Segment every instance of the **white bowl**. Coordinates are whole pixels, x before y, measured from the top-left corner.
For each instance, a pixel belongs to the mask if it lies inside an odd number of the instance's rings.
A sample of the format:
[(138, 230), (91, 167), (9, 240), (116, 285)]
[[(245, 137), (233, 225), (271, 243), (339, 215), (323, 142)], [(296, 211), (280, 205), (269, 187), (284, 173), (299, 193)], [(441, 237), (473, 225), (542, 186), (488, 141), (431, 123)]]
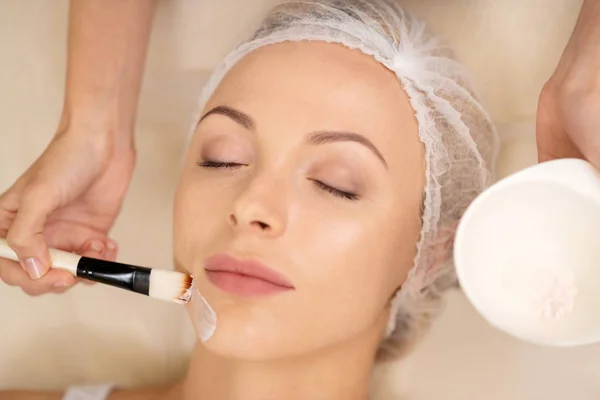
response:
[(454, 259), (460, 284), (466, 296), (480, 314), (492, 325), (520, 339), (542, 345), (557, 346), (573, 346), (600, 342), (600, 174), (587, 162), (575, 159), (564, 159), (539, 164), (516, 173), (493, 185), (476, 198), (466, 211), (457, 229), (454, 248)]

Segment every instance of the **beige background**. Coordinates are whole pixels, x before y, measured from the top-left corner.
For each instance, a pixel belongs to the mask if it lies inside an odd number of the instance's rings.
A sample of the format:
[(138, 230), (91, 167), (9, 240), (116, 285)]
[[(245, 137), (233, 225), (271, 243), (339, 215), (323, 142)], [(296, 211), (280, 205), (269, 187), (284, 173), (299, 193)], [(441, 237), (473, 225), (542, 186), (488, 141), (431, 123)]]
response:
[[(0, 388), (59, 388), (75, 383), (115, 382), (125, 385), (167, 381), (184, 367), (186, 352), (193, 340), (189, 325), (179, 307), (104, 287), (78, 287), (64, 295), (32, 299), (0, 283)], [(113, 234), (122, 246), (120, 261), (170, 268), (170, 234), (171, 200), (191, 108), (210, 68), (241, 38), (250, 25), (273, 0), (219, 0), (174, 0), (162, 2), (156, 21), (142, 97), (137, 136), (139, 160), (131, 189)], [(541, 348), (518, 342), (487, 326), (458, 292), (450, 296), (449, 306), (426, 340), (409, 359), (379, 370), (375, 382), (376, 399), (398, 398), (403, 394), (412, 399), (478, 400), (513, 399), (600, 399), (600, 346), (564, 350)], [(572, 29), (581, 2), (574, 0), (413, 0), (405, 2), (452, 42), (465, 63), (471, 68), (483, 99), (499, 127), (504, 143), (500, 166), (503, 175), (535, 162), (534, 119), (538, 92), (553, 69)], [(39, 154), (52, 136), (60, 110), (63, 84), (66, 23), (66, 0), (1, 0), (0, 11), (0, 190), (4, 190)]]

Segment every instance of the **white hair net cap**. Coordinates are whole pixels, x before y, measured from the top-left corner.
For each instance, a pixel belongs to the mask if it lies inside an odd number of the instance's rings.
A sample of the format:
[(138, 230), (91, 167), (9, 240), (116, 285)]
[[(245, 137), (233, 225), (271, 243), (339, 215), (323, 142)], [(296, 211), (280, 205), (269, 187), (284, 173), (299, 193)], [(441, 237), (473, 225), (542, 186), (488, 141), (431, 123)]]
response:
[(267, 15), (254, 35), (225, 58), (221, 65), (217, 67), (204, 89), (200, 105), (199, 114), (227, 72), (243, 57), (260, 47), (281, 42), (309, 40), (337, 43), (359, 50), (375, 59), (396, 74), (408, 96), (418, 122), (419, 136), (425, 148), (426, 176), (421, 233), (413, 266), (406, 281), (393, 300), (391, 317), (386, 338), (380, 350), (381, 355), (391, 355), (427, 326), (434, 312), (438, 311), (442, 292), (456, 283), (452, 262), (452, 240), (457, 223), (468, 205), (492, 180), (491, 171), (495, 161), (498, 141), (492, 122), (471, 89), (465, 69), (454, 57), (452, 52), (440, 39), (429, 32), (424, 22), (406, 12), (392, 0), (319, 0), (315, 1), (290, 1), (276, 7)]

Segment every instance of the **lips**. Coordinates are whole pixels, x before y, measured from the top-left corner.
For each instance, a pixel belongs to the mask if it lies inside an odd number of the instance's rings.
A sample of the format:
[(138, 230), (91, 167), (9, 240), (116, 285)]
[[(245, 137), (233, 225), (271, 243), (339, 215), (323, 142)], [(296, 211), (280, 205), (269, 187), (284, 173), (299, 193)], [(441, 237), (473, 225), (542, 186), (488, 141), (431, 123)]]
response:
[(205, 272), (209, 281), (222, 290), (229, 293), (246, 296), (257, 296), (274, 294), (287, 291), (294, 290), (294, 286), (282, 275), (257, 261), (251, 260), (241, 260), (226, 254), (220, 254), (207, 259), (205, 266)]

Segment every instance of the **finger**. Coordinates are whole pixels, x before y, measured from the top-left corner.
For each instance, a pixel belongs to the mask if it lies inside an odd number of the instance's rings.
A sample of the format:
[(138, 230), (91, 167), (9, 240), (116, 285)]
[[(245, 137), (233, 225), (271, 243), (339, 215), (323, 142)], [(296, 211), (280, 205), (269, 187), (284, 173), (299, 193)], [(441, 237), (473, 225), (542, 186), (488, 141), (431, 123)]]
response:
[(95, 285), (98, 282), (96, 282), (81, 278), (78, 278), (78, 282), (80, 282), (86, 285), (91, 286)]
[(12, 224), (15, 216), (18, 209), (18, 194), (14, 189), (10, 189), (0, 195), (0, 238), (6, 238), (9, 228)]
[(102, 259), (105, 252), (107, 248), (106, 242), (106, 238), (94, 238), (85, 242), (81, 248), (76, 252), (79, 254), (86, 257), (91, 258)]
[(107, 248), (104, 254), (103, 259), (104, 259), (108, 261), (116, 261), (118, 253), (118, 243), (112, 239), (108, 239), (107, 244)]
[[(118, 245), (115, 241), (111, 239), (107, 239), (105, 243), (106, 247), (105, 252), (99, 257), (94, 257), (109, 261), (116, 261), (117, 256), (118, 252)], [(97, 282), (90, 281), (85, 279), (81, 279), (82, 282), (88, 285), (93, 285)]]
[(537, 137), (538, 157), (538, 162), (542, 162), (565, 158), (584, 158), (583, 154), (581, 153), (569, 138), (566, 132), (561, 128), (557, 128), (552, 126), (548, 126), (540, 129), (544, 129), (543, 133)]
[(36, 280), (32, 280), (26, 272), (22, 269), (18, 263), (10, 261), (0, 261), (0, 277), (7, 285), (20, 287), (26, 293), (30, 295), (35, 296), (57, 290), (63, 290), (72, 286), (76, 283), (75, 277), (70, 273), (66, 271), (58, 269), (52, 269), (42, 277)]
[(49, 213), (53, 211), (55, 204), (50, 195), (44, 191), (42, 186), (38, 185), (30, 185), (23, 190), (21, 197), (18, 211), (8, 232), (6, 239), (8, 244), (16, 253), (20, 261), (22, 266), (32, 279), (39, 279), (48, 272), (50, 265), (50, 258), (43, 232), (45, 222)]
[(570, 139), (581, 153), (583, 158), (593, 164), (596, 168), (600, 167), (600, 136), (598, 133), (598, 127), (600, 123), (600, 115), (598, 111), (600, 107), (600, 87), (594, 88), (592, 84), (590, 89), (590, 87), (576, 91), (563, 99), (563, 106), (561, 109), (562, 118), (566, 121), (565, 126)]
[[(55, 289), (50, 293), (55, 294), (62, 294), (68, 291), (69, 288), (70, 290), (70, 287), (67, 287), (63, 288), (59, 288)], [(76, 285), (78, 282), (75, 283), (75, 284)]]
[(26, 279), (31, 280), (27, 273), (22, 269), (19, 263), (7, 260), (0, 259), (0, 279), (6, 284), (10, 286), (20, 286), (20, 283), (25, 282)]
[[(80, 255), (91, 258), (102, 259), (107, 250), (107, 241), (104, 237), (104, 239), (95, 238), (85, 243), (82, 251), (79, 251)], [(96, 282), (81, 278), (78, 278), (78, 282), (79, 281), (87, 285), (94, 285)]]
[(556, 92), (551, 85), (546, 85), (542, 91), (539, 99), (536, 123), (536, 142), (538, 150), (538, 162), (543, 162), (561, 158), (583, 158), (582, 154), (571, 140), (568, 134), (565, 130), (558, 115), (557, 99)]

